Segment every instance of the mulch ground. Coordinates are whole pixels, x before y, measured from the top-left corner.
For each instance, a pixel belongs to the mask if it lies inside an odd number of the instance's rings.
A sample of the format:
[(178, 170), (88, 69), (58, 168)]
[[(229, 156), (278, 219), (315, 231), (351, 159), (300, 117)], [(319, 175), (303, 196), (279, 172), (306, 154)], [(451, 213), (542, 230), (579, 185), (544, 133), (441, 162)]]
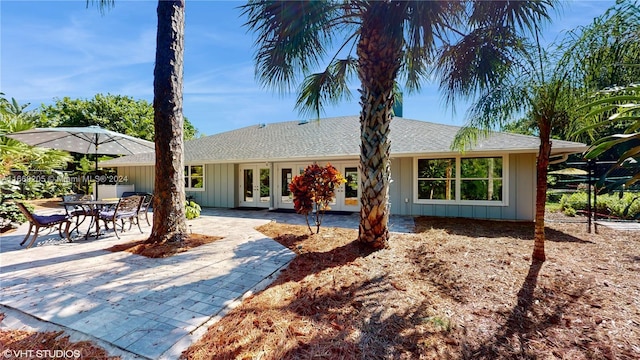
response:
[(589, 234), (584, 223), (550, 222), (547, 231), (547, 261), (542, 265), (532, 266), (533, 224), (422, 217), (417, 219), (417, 234), (393, 235), (388, 248), (377, 252), (367, 252), (354, 241), (357, 232), (343, 229), (322, 229), (319, 235), (308, 235), (306, 228), (273, 223), (258, 229), (300, 254), (272, 286), (248, 299), (212, 327), (204, 337), (182, 355), (187, 359), (209, 359), (214, 353), (216, 359), (535, 359), (640, 359), (640, 236), (636, 233), (605, 230)]
[(140, 240), (122, 244), (115, 245), (106, 249), (107, 251), (116, 252), (123, 251), (151, 258), (164, 258), (169, 257), (178, 253), (185, 252), (190, 249), (222, 239), (222, 237), (199, 234), (189, 234), (186, 239), (179, 243), (161, 243), (157, 244), (153, 243), (146, 243), (146, 240)]
[[(538, 359), (640, 359), (640, 236), (638, 232), (616, 231), (600, 227), (598, 233), (588, 233), (583, 219), (553, 215), (547, 223), (546, 263), (532, 266), (533, 224), (421, 217), (416, 220), (416, 234), (393, 234), (387, 249), (372, 252), (356, 243), (357, 231), (324, 227), (318, 235), (309, 235), (306, 227), (271, 223), (258, 229), (299, 254), (266, 290), (249, 297), (208, 330), (200, 340), (182, 354), (185, 359)], [(8, 345), (13, 332), (2, 331), (0, 335), (0, 344)]]

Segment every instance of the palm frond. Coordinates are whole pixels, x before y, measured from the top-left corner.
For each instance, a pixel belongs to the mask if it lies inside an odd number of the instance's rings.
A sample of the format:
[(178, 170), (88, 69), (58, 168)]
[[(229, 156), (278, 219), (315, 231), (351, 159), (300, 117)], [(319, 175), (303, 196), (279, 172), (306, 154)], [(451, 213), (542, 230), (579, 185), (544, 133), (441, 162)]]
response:
[(472, 23), (477, 24), (481, 27), (491, 24), (514, 25), (521, 31), (535, 32), (536, 28), (541, 22), (550, 20), (550, 15), (548, 10), (559, 6), (559, 2), (555, 0), (539, 0), (537, 1), (478, 1), (474, 2), (470, 19)]
[(243, 16), (247, 16), (249, 20), (243, 25), (257, 35), (254, 45), (257, 50), (255, 55), (256, 67), (256, 75), (260, 83), (264, 86), (273, 87), (283, 92), (291, 90), (295, 83), (299, 74), (307, 75), (313, 68), (317, 66), (325, 55), (327, 47), (332, 46), (332, 28), (326, 26), (338, 15), (339, 4), (329, 1), (277, 1), (255, 0), (240, 7)]
[(477, 143), (479, 139), (487, 137), (491, 133), (488, 129), (484, 128), (480, 128), (469, 125), (464, 125), (456, 134), (452, 143), (451, 149), (459, 151), (464, 152), (468, 150), (473, 147)]
[(459, 132), (456, 136), (451, 149), (462, 150), (467, 149), (475, 145), (479, 139), (488, 136), (493, 130), (501, 128), (520, 112), (528, 107), (529, 96), (525, 89), (514, 84), (508, 85), (505, 83), (486, 92), (469, 108), (466, 115), (467, 123)]
[(616, 134), (603, 138), (593, 144), (587, 151), (585, 155), (585, 159), (595, 159), (601, 155), (605, 152), (616, 146), (629, 141), (635, 140), (640, 138), (640, 133), (633, 133), (631, 134)]
[(86, 7), (88, 8), (90, 4), (97, 4), (97, 6), (102, 16), (103, 15), (104, 16), (106, 12), (115, 6), (115, 0), (87, 0), (86, 3)]
[(461, 38), (456, 44), (443, 46), (436, 64), (437, 73), (441, 74), (440, 88), (446, 96), (447, 104), (453, 104), (458, 96), (472, 97), (479, 91), (496, 86), (516, 62), (515, 54), (521, 52), (523, 48), (522, 43), (509, 28), (504, 27), (500, 28), (478, 28)]
[(298, 98), (296, 102), (296, 107), (303, 116), (314, 116), (318, 118), (324, 111), (325, 104), (336, 104), (343, 100), (351, 99), (351, 93), (348, 87), (349, 80), (354, 77), (357, 66), (357, 59), (349, 56), (348, 58), (335, 60), (326, 68), (324, 72), (311, 74), (307, 76), (301, 85)]

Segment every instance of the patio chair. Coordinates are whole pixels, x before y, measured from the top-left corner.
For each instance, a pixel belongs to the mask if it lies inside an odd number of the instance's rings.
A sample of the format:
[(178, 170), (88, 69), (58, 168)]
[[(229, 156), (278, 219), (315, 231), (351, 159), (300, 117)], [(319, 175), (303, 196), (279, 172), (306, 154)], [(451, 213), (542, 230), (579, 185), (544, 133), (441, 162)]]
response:
[(140, 195), (143, 196), (143, 197), (140, 208), (138, 212), (138, 222), (143, 216), (146, 221), (149, 227), (151, 225), (148, 214), (149, 209), (151, 206), (153, 198), (153, 194), (149, 193), (145, 193)]
[(87, 216), (91, 216), (95, 215), (90, 207), (83, 206), (78, 204), (64, 204), (64, 203), (78, 201), (89, 201), (93, 200), (93, 195), (75, 194), (71, 194), (63, 196), (63, 204), (66, 212), (71, 218), (75, 218), (75, 225), (71, 232), (76, 231), (79, 235), (79, 226), (85, 221)]
[(151, 207), (153, 198), (153, 194), (145, 192), (123, 192), (122, 197), (127, 197), (135, 195), (139, 195), (143, 197), (143, 199), (139, 210), (138, 215), (139, 220), (144, 217), (149, 227), (151, 225), (148, 214), (149, 208)]
[[(35, 232), (31, 240), (25, 248), (30, 248), (34, 243), (38, 236), (40, 229), (50, 229), (50, 234), (57, 226), (58, 228), (60, 237), (69, 240), (69, 228), (71, 224), (71, 218), (66, 214), (40, 215), (33, 213), (22, 203), (16, 201), (15, 203), (19, 209), (28, 220), (29, 222), (29, 228), (24, 240), (20, 243), (21, 247), (26, 242), (30, 235), (33, 228), (35, 227)], [(62, 226), (65, 225), (65, 236), (62, 235)]]
[(121, 232), (125, 231), (124, 227), (125, 221), (129, 221), (129, 229), (131, 229), (133, 223), (136, 223), (141, 233), (143, 233), (138, 220), (138, 214), (142, 201), (143, 197), (138, 195), (132, 195), (134, 196), (124, 197), (119, 200), (116, 206), (111, 209), (103, 210), (99, 211), (97, 221), (101, 220), (105, 222), (105, 226), (108, 226), (108, 223), (112, 223), (114, 227), (114, 231), (118, 239), (120, 238), (118, 231), (118, 225), (120, 225)]

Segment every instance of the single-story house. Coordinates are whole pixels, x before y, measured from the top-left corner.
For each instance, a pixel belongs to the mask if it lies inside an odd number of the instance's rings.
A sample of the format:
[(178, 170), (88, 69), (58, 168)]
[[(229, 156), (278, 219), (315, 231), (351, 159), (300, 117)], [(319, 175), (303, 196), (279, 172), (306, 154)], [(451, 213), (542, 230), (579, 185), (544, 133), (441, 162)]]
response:
[[(536, 161), (539, 141), (537, 137), (505, 133), (494, 133), (463, 153), (451, 149), (451, 144), (460, 127), (396, 117), (391, 121), (391, 174), (390, 197), (391, 213), (399, 215), (421, 215), (526, 221), (534, 221)], [(330, 161), (349, 181), (338, 190), (332, 209), (338, 211), (359, 211), (359, 167), (360, 125), (358, 116), (345, 116), (311, 121), (294, 121), (255, 125), (185, 142), (185, 171), (186, 193), (202, 206), (231, 208), (246, 207), (277, 209), (293, 209), (293, 200), (287, 186), (293, 177), (308, 165), (314, 162), (324, 165)], [(154, 188), (154, 153), (122, 157), (104, 162), (103, 166), (117, 168), (118, 175), (135, 185), (135, 190), (152, 192)], [(554, 140), (552, 146), (552, 161), (564, 161), (569, 154), (583, 152), (587, 147), (582, 143)]]

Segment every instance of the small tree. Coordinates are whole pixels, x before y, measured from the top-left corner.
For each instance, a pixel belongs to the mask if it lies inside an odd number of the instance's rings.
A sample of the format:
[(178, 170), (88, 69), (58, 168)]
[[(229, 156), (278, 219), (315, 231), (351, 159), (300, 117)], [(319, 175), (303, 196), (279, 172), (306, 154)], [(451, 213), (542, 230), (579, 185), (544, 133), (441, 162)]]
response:
[(330, 209), (329, 205), (335, 196), (335, 188), (346, 182), (346, 180), (340, 172), (333, 166), (329, 162), (324, 168), (315, 163), (306, 167), (302, 174), (295, 176), (289, 186), (289, 190), (293, 193), (294, 201), (294, 207), (297, 213), (304, 214), (309, 230), (313, 234), (312, 230), (309, 223), (309, 213), (315, 212), (315, 217), (316, 233), (319, 233), (320, 227), (325, 211)]

